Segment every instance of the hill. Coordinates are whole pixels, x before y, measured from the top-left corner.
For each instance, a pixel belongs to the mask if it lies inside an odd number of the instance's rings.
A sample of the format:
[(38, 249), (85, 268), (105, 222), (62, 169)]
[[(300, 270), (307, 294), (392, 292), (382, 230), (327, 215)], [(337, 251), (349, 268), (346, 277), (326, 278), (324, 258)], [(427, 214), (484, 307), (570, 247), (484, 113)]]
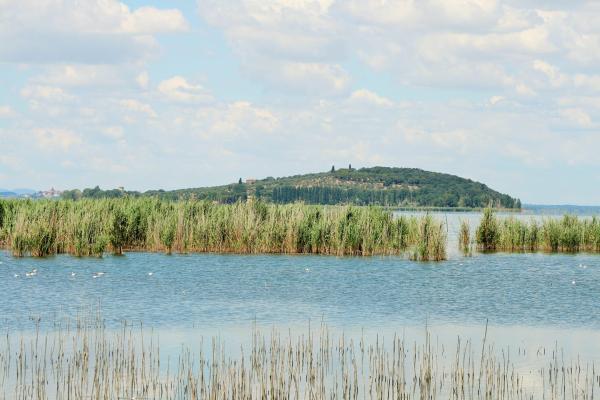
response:
[(276, 178), (270, 177), (259, 180), (251, 180), (219, 186), (184, 189), (170, 191), (153, 190), (142, 193), (116, 189), (104, 191), (97, 187), (93, 189), (66, 191), (62, 196), (68, 198), (92, 198), (134, 196), (155, 196), (167, 199), (205, 199), (222, 203), (230, 203), (251, 197), (274, 203), (286, 203), (300, 201), (310, 204), (344, 204), (419, 207), (458, 207), (471, 208), (484, 207), (490, 204), (502, 208), (520, 208), (521, 204), (519, 200), (493, 190), (481, 183), (453, 175), (426, 171), (413, 168), (372, 167), (357, 169), (347, 168), (325, 172)]

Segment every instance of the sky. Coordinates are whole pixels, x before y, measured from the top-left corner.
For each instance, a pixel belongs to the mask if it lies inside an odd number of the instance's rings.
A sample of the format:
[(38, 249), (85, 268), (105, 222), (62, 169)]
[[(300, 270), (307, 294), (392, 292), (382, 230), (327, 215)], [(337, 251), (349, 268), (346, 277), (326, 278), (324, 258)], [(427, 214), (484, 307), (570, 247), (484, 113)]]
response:
[(282, 176), (329, 170), (332, 165), (414, 167), (472, 178), (529, 203), (600, 205), (600, 1), (517, 0), (128, 0), (0, 0), (0, 188), (60, 189), (123, 186), (129, 190), (168, 189), (224, 184), (250, 177)]

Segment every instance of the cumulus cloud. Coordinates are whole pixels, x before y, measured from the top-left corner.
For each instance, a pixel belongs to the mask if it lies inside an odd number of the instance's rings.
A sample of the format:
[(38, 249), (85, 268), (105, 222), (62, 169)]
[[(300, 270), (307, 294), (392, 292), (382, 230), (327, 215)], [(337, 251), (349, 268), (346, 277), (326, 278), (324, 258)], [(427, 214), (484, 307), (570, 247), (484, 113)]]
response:
[(241, 134), (261, 134), (273, 132), (279, 126), (279, 120), (271, 111), (265, 108), (255, 107), (251, 103), (243, 101), (239, 101), (231, 104), (221, 111), (217, 111), (215, 120), (208, 129), (209, 134), (216, 135), (237, 136)]
[(40, 85), (26, 85), (21, 91), (21, 96), (27, 99), (48, 101), (49, 102), (63, 102), (74, 98), (69, 94), (59, 87)]
[(353, 92), (348, 100), (360, 104), (369, 104), (377, 106), (386, 107), (392, 107), (394, 104), (390, 99), (386, 98), (366, 89), (361, 89)]
[(119, 103), (122, 108), (126, 110), (133, 111), (139, 113), (145, 114), (150, 117), (154, 118), (158, 117), (151, 105), (143, 103), (135, 99), (122, 99)]
[[(595, 67), (600, 61), (600, 6), (587, 2), (492, 0), (229, 0), (198, 0), (199, 29), (189, 30), (185, 17), (178, 11), (147, 7), (131, 8), (116, 0), (0, 1), (0, 68), (6, 68), (7, 94), (0, 109), (0, 141), (6, 154), (15, 154), (22, 176), (45, 183), (60, 179), (69, 186), (111, 183), (107, 169), (121, 172), (125, 183), (142, 189), (164, 185), (172, 188), (226, 182), (241, 171), (258, 176), (328, 169), (332, 164), (403, 165), (450, 172), (482, 180), (516, 195), (531, 193), (536, 181), (528, 180), (524, 171), (559, 171), (577, 168), (593, 171), (598, 167), (600, 104), (600, 74)], [(177, 47), (157, 35), (164, 33), (187, 32), (177, 37)], [(160, 167), (166, 164), (179, 166), (177, 177)], [(23, 98), (29, 107), (22, 111)], [(199, 181), (197, 170), (205, 172)]]
[[(383, 1), (369, 0), (327, 1), (307, 0), (302, 1), (272, 0), (267, 1), (237, 0), (226, 2), (198, 1), (200, 14), (208, 23), (222, 30), (242, 62), (242, 66), (255, 78), (276, 89), (304, 93), (314, 80), (309, 70), (318, 66), (320, 73), (343, 76), (345, 61), (353, 55), (375, 71), (393, 73), (400, 84), (411, 86), (453, 87), (474, 90), (499, 89), (502, 96), (534, 97), (547, 90), (575, 82), (569, 75), (576, 71), (563, 71), (555, 64), (568, 62), (572, 68), (589, 67), (600, 55), (600, 31), (593, 22), (600, 17), (600, 8), (588, 2), (540, 4), (502, 0), (426, 0), (422, 1), (396, 0)], [(339, 93), (329, 84), (321, 85), (322, 90), (310, 94), (331, 95)], [(349, 76), (337, 80), (338, 87), (352, 80)]]
[(171, 78), (163, 81), (158, 86), (158, 91), (168, 99), (171, 100), (183, 102), (209, 102), (213, 100), (212, 96), (203, 86), (191, 84), (184, 78), (180, 76), (175, 76)]
[(147, 71), (143, 71), (137, 75), (135, 81), (136, 79), (137, 84), (143, 89), (147, 89), (148, 88), (149, 80), (149, 75)]
[[(278, 65), (275, 70), (271, 71), (267, 78), (270, 82), (280, 87), (284, 87), (299, 92), (313, 94), (334, 95), (344, 92), (347, 88), (350, 80), (350, 76), (341, 66), (336, 64), (310, 63), (286, 62)], [(264, 71), (265, 74), (270, 72)]]
[(72, 147), (81, 143), (82, 141), (79, 135), (67, 129), (57, 128), (37, 128), (32, 131), (36, 140), (36, 144), (41, 148), (45, 150), (58, 150), (67, 151)]
[(103, 134), (108, 137), (114, 139), (121, 139), (124, 135), (124, 131), (123, 127), (119, 126), (110, 126), (103, 129)]
[(0, 118), (6, 118), (15, 116), (16, 114), (13, 109), (9, 106), (7, 105), (3, 105), (1, 106), (0, 107)]
[(152, 34), (167, 32), (176, 32), (188, 29), (188, 25), (182, 13), (175, 9), (164, 10), (151, 7), (144, 7), (133, 10), (117, 0), (92, 0), (88, 1), (64, 0), (7, 0), (0, 2), (0, 13), (3, 17), (0, 27), (0, 41), (4, 44), (0, 48), (0, 60), (5, 62), (46, 63), (74, 62), (94, 64), (104, 64), (130, 62), (146, 57), (150, 53), (156, 52), (157, 44)]
[(65, 64), (61, 65), (51, 65), (44, 68), (43, 72), (33, 77), (31, 81), (39, 84), (73, 88), (91, 86), (101, 87), (125, 85), (124, 76), (132, 74), (128, 68), (120, 68), (110, 65), (92, 65), (70, 64)]
[(592, 126), (592, 121), (590, 115), (584, 111), (580, 109), (576, 108), (565, 109), (560, 111), (560, 115), (564, 118), (575, 124), (580, 127), (586, 128)]

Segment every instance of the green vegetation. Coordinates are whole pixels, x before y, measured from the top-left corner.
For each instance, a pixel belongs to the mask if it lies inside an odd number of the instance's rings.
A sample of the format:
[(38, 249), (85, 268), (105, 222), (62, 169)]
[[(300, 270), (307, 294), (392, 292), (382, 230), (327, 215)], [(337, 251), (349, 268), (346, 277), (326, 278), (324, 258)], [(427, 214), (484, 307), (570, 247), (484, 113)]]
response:
[(249, 183), (243, 183), (241, 178), (235, 183), (223, 186), (165, 191), (161, 190), (142, 193), (116, 189), (104, 191), (99, 188), (67, 191), (62, 196), (68, 199), (137, 197), (152, 196), (170, 200), (195, 199), (214, 201), (221, 203), (233, 203), (253, 198), (268, 202), (283, 204), (301, 201), (310, 204), (334, 205), (338, 204), (373, 205), (400, 207), (480, 208), (490, 205), (498, 208), (521, 209), (521, 204), (519, 200), (495, 191), (480, 183), (453, 175), (431, 172), (410, 168), (397, 168), (379, 167), (356, 169), (350, 167), (346, 169), (337, 169), (333, 166), (329, 172), (318, 173), (279, 178), (268, 178)]
[(459, 233), (458, 243), (459, 245), (459, 249), (464, 255), (468, 256), (472, 255), (471, 237), (470, 228), (468, 221), (463, 220), (460, 222)]
[(64, 200), (8, 200), (0, 201), (2, 220), (0, 227), (0, 243), (10, 248), (15, 256), (44, 256), (52, 254), (67, 253), (79, 256), (100, 256), (107, 250), (119, 255), (125, 250), (139, 250), (173, 252), (300, 253), (339, 255), (407, 255), (416, 260), (445, 260), (445, 226), (430, 216), (394, 218), (391, 212), (379, 207), (303, 205), (299, 203), (283, 205), (269, 204), (259, 201), (240, 202), (225, 205), (200, 200), (170, 201), (153, 198), (87, 199), (78, 201)]
[(421, 260), (426, 261), (431, 260), (438, 261), (446, 259), (446, 240), (445, 225), (441, 222), (435, 220), (432, 216), (428, 214), (421, 218), (418, 227), (418, 239), (415, 246), (413, 248), (411, 259), (416, 260)]
[(497, 250), (515, 252), (523, 251), (574, 252), (600, 252), (600, 219), (595, 217), (589, 218), (579, 218), (575, 216), (566, 215), (561, 218), (546, 218), (540, 221), (533, 219), (526, 221), (520, 220), (514, 217), (497, 218), (491, 209), (485, 209), (480, 225), (477, 230), (476, 241), (479, 249), (485, 251)]
[(483, 213), (480, 224), (477, 229), (476, 234), (476, 241), (480, 250), (487, 251), (492, 251), (496, 249), (498, 242), (498, 222), (491, 208), (486, 208)]

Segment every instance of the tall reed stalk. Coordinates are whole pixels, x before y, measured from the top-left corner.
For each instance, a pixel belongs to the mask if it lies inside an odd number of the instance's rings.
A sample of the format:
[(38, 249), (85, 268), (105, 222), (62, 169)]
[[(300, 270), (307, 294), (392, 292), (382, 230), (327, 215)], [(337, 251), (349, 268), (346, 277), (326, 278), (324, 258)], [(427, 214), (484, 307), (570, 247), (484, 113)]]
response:
[(532, 219), (526, 221), (512, 217), (497, 218), (490, 209), (486, 209), (477, 231), (477, 240), (478, 248), (485, 251), (494, 250), (513, 252), (534, 252), (538, 251), (555, 252), (600, 252), (600, 221), (597, 217), (587, 218), (580, 218), (570, 215), (566, 215), (560, 218), (545, 217), (541, 220)]
[[(72, 325), (57, 325), (53, 332), (37, 330), (31, 334), (20, 334), (10, 331), (0, 341), (0, 398), (23, 400), (69, 399), (300, 399), (313, 400), (338, 399), (416, 399), (494, 400), (531, 399), (593, 399), (600, 388), (600, 378), (593, 365), (577, 357), (569, 361), (558, 347), (551, 348), (539, 347), (536, 354), (526, 355), (523, 349), (497, 348), (484, 338), (482, 346), (474, 346), (471, 340), (459, 337), (452, 349), (440, 345), (427, 330), (418, 342), (408, 343), (402, 334), (385, 337), (368, 338), (332, 334), (325, 325), (298, 335), (282, 335), (275, 329), (266, 334), (255, 328), (249, 334), (249, 344), (236, 348), (229, 347), (217, 336), (205, 341), (199, 336), (200, 349), (193, 351), (183, 345), (177, 354), (164, 355), (157, 335), (140, 326), (124, 324), (121, 329), (108, 330), (102, 322), (81, 320)], [(531, 368), (532, 360), (540, 366)]]
[(472, 255), (471, 236), (471, 229), (469, 223), (465, 220), (460, 220), (459, 234), (458, 243), (459, 249), (464, 255), (468, 256)]
[(111, 199), (70, 201), (0, 201), (3, 212), (0, 239), (3, 245), (11, 248), (15, 256), (44, 256), (52, 254), (67, 253), (79, 256), (100, 256), (109, 250), (117, 254), (129, 250), (180, 252), (284, 253), (289, 254), (300, 253), (338, 255), (398, 255), (409, 254), (417, 260), (441, 260), (446, 258), (446, 240), (444, 224), (429, 216), (418, 217), (394, 216), (390, 211), (377, 207), (335, 206), (318, 206), (299, 204), (274, 205), (255, 201), (226, 205), (194, 200), (172, 202), (150, 198)]

